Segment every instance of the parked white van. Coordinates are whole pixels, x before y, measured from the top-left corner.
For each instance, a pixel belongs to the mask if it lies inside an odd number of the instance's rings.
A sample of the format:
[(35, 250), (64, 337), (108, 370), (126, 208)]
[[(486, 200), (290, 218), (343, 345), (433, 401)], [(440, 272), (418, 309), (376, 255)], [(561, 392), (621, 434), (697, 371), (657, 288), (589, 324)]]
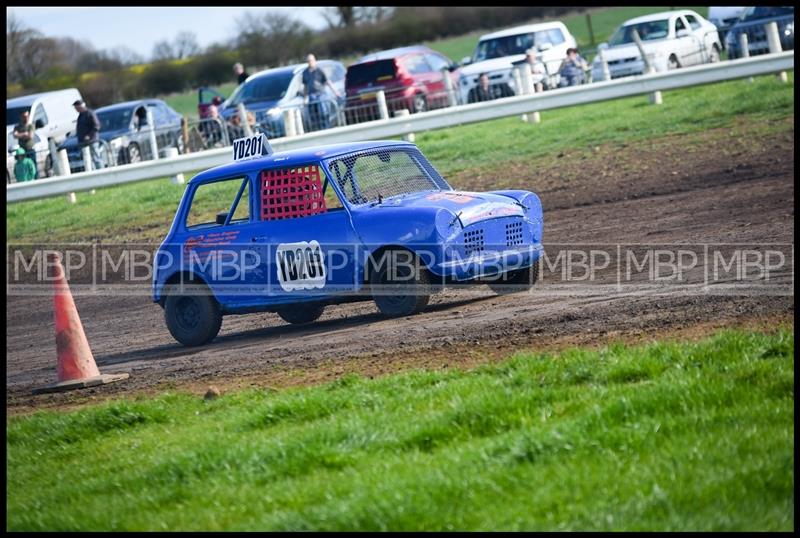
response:
[(19, 122), (21, 112), (25, 110), (29, 111), (35, 127), (35, 147), (37, 155), (37, 168), (39, 172), (39, 177), (48, 177), (53, 175), (53, 167), (48, 149), (48, 138), (54, 138), (57, 144), (61, 143), (69, 132), (75, 131), (78, 114), (73, 105), (76, 100), (83, 99), (78, 89), (70, 89), (40, 93), (8, 99), (6, 116), (7, 130), (7, 183), (13, 179), (14, 158), (13, 154), (19, 145), (17, 140), (13, 136), (14, 126)]
[(514, 87), (513, 64), (524, 60), (527, 49), (535, 47), (539, 52), (538, 59), (543, 62), (552, 84), (558, 84), (557, 73), (568, 48), (577, 48), (577, 42), (564, 24), (559, 21), (550, 22), (520, 26), (484, 35), (480, 38), (473, 55), (462, 60), (460, 91), (462, 103), (467, 103), (470, 90), (478, 84), (478, 78), (481, 73), (487, 73), (491, 85), (507, 84), (513, 93), (518, 94), (518, 89)]

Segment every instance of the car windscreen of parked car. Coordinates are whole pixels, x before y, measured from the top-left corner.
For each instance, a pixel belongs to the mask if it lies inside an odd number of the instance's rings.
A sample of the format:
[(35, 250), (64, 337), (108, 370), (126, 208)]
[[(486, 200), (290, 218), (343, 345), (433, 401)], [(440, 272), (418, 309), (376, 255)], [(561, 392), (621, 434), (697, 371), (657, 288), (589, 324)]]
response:
[(382, 60), (353, 65), (348, 68), (346, 78), (346, 83), (348, 86), (355, 85), (363, 85), (372, 82), (380, 82), (395, 78), (396, 74), (394, 60), (390, 59), (386, 60)]
[(741, 21), (757, 20), (758, 19), (776, 17), (794, 14), (794, 8), (790, 6), (789, 7), (767, 6), (756, 6), (754, 7), (749, 7), (745, 9), (740, 18)]
[(132, 109), (120, 109), (116, 110), (96, 112), (101, 125), (101, 130), (106, 131), (114, 131), (128, 129), (132, 114)]
[(642, 41), (661, 39), (666, 38), (669, 32), (668, 19), (664, 19), (623, 26), (617, 30), (609, 41), (609, 45), (612, 46), (634, 43), (633, 32), (634, 28), (638, 32)]
[(22, 106), (24, 107), (7, 108), (7, 126), (17, 124), (20, 120), (20, 114), (24, 111), (30, 111), (30, 106)]
[(528, 49), (547, 43), (553, 46), (559, 45), (565, 41), (565, 37), (559, 28), (553, 28), (545, 30), (483, 40), (478, 43), (473, 58), (473, 62), (478, 62), (491, 59), (520, 54), (525, 54)]
[(430, 165), (418, 151), (413, 149), (391, 150), (384, 149), (379, 151), (345, 156), (329, 160), (327, 164), (335, 179), (350, 203), (359, 204), (378, 201), (392, 197), (424, 191), (439, 190), (446, 188), (446, 183), (435, 172), (426, 170)]
[(241, 103), (244, 104), (263, 101), (271, 101), (278, 100), (284, 97), (291, 81), (294, 75), (290, 70), (285, 72), (273, 75), (264, 76), (240, 85), (229, 99), (226, 106), (235, 106)]

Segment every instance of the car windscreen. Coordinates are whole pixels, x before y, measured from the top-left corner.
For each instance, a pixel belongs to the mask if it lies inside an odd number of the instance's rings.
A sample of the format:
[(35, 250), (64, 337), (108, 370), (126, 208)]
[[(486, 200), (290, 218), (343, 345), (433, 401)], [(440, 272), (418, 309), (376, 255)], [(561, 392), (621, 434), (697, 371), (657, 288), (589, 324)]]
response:
[(757, 6), (746, 8), (739, 19), (743, 21), (755, 20), (765, 18), (777, 17), (787, 15), (792, 15), (794, 12), (794, 8), (790, 6), (786, 7), (770, 6)]
[(477, 62), (490, 59), (499, 58), (511, 55), (523, 54), (536, 43), (535, 33), (528, 33), (483, 40), (478, 43), (474, 56), (473, 61)]
[(129, 128), (133, 109), (117, 109), (119, 110), (103, 111), (98, 111), (97, 115), (100, 122), (102, 131), (109, 131), (124, 130)]
[(363, 204), (382, 200), (397, 196), (426, 191), (450, 190), (449, 186), (416, 148), (383, 148), (336, 157), (328, 160), (326, 164), (334, 181), (351, 204)]
[(256, 102), (279, 100), (285, 96), (294, 74), (290, 71), (282, 73), (262, 76), (246, 82), (238, 87), (226, 103), (226, 106), (235, 106), (241, 103), (246, 104)]
[(30, 106), (22, 106), (24, 107), (7, 108), (7, 116), (6, 114), (7, 122), (7, 126), (16, 125), (20, 120), (20, 114), (25, 111), (30, 111)]
[(396, 76), (395, 63), (393, 59), (388, 59), (363, 63), (350, 66), (347, 71), (346, 76), (346, 86), (360, 86), (371, 82), (374, 83), (392, 79)]
[(609, 42), (609, 46), (614, 46), (634, 43), (633, 30), (637, 31), (642, 41), (661, 39), (666, 38), (669, 32), (669, 19), (657, 20), (622, 26), (613, 35)]

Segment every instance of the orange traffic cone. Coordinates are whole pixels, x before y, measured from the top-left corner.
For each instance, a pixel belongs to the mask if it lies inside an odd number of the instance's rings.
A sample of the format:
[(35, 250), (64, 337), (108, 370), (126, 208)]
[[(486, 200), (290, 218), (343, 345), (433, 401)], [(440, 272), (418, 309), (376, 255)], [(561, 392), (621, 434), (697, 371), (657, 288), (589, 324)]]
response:
[(58, 392), (110, 383), (128, 378), (130, 374), (100, 374), (100, 373), (88, 344), (75, 304), (65, 277), (60, 257), (56, 254), (49, 254), (49, 267), (53, 268), (55, 294), (54, 299), (57, 356), (57, 383), (32, 390), (34, 394), (50, 392)]

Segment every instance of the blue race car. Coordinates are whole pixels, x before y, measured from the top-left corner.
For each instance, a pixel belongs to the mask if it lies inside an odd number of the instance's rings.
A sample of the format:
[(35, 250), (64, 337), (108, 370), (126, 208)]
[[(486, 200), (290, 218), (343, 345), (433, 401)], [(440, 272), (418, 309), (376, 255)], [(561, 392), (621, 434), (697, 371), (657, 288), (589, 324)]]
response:
[(164, 308), (167, 327), (177, 341), (190, 347), (210, 342), (219, 332), (223, 315), (273, 311), (290, 324), (308, 323), (320, 318), (326, 305), (373, 299), (381, 313), (390, 316), (408, 316), (424, 310), (431, 294), (447, 286), (487, 284), (500, 293), (530, 289), (537, 280), (543, 227), (542, 207), (537, 194), (519, 189), (484, 193), (454, 191), (413, 143), (386, 141), (339, 144), (272, 154), (265, 136), (259, 135), (234, 143), (235, 162), (204, 171), (189, 181), (167, 236), (156, 253), (153, 280), (153, 300)]

